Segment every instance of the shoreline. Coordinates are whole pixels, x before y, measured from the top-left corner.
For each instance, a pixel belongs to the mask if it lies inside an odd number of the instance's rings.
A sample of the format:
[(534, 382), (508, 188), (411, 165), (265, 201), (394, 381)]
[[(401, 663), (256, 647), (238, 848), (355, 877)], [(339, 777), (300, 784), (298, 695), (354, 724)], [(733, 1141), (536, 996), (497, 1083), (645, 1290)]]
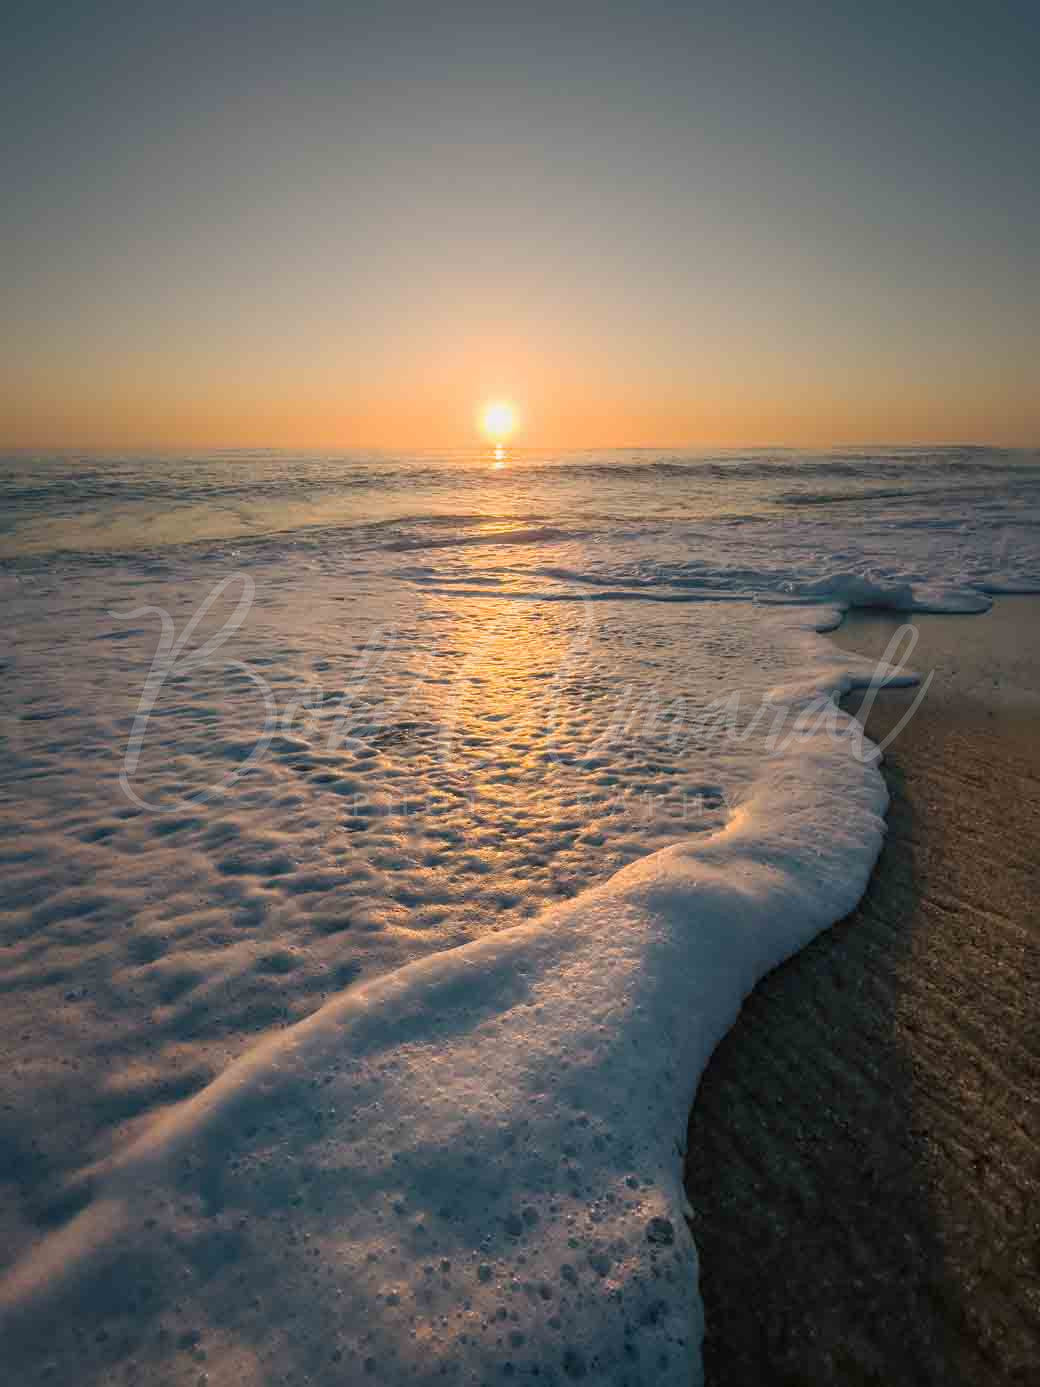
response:
[[(677, 1164), (692, 1086), (762, 969), (798, 950), (858, 900), (881, 842), (886, 797), (878, 775), (833, 752), (822, 741), (758, 779), (752, 804), (718, 833), (649, 855), (542, 919), (420, 960), (350, 990), (244, 1053), (195, 1095), (171, 1108), (122, 1155), (68, 1187), (44, 1240), (0, 1286), (0, 1305), (11, 1314), (10, 1353), (28, 1382), (42, 1363), (86, 1383), (108, 1381), (115, 1372), (174, 1373), (204, 1359), (215, 1382), (263, 1375), (334, 1381), (344, 1369), (431, 1381), (459, 1360), (489, 1374), (507, 1346), (498, 1327), (506, 1305), (517, 1347), (571, 1376), (629, 1374), (637, 1357), (656, 1383), (686, 1381), (700, 1331), (695, 1254), (682, 1231), (683, 1197)], [(799, 1017), (784, 1004), (791, 1053), (816, 1065), (820, 1046), (804, 1043)], [(600, 1283), (627, 1306), (624, 1318), (604, 1318)], [(269, 1322), (263, 1297), (276, 1281), (281, 1311)], [(676, 1040), (674, 1063), (660, 1070), (661, 1036)], [(782, 1196), (758, 1200), (760, 1213), (782, 1212)], [(627, 1026), (617, 1030), (617, 1001), (627, 998)], [(845, 1092), (837, 1083), (832, 1106), (846, 1117)], [(696, 942), (689, 929), (692, 900), (700, 912)], [(697, 1227), (704, 1267), (713, 1263)]]
[[(1040, 628), (1040, 597), (998, 597), (992, 612), (976, 617), (852, 611), (831, 638), (842, 648), (878, 658), (898, 626), (913, 623), (921, 637), (907, 664), (935, 676), (923, 703), (886, 751), (882, 768), (892, 797), (886, 843), (860, 906), (761, 982), (707, 1065), (691, 1116), (686, 1173), (706, 1316), (706, 1384), (934, 1383), (1024, 1382), (1040, 1358), (1040, 1245), (1035, 1212), (1040, 1194), (1040, 1151), (1033, 1132), (1040, 1095), (1040, 1053), (1027, 1004), (1030, 985), (1040, 979), (1040, 928), (1032, 924), (1040, 882), (1040, 814), (1036, 808), (1040, 764), (1040, 652), (1023, 634)], [(878, 742), (897, 724), (916, 694), (912, 689), (884, 691), (869, 708), (866, 731)], [(855, 692), (842, 705), (856, 714), (865, 695)]]
[[(126, 1149), (69, 1184), (41, 1239), (0, 1284), (15, 1380), (30, 1382), (42, 1363), (63, 1379), (100, 1384), (125, 1371), (172, 1378), (203, 1358), (214, 1382), (306, 1377), (315, 1382), (372, 1372), (382, 1381), (438, 1381), (456, 1365), (490, 1380), (507, 1352), (523, 1348), (529, 1371), (681, 1385), (697, 1379), (701, 1319), (694, 1248), (684, 1232), (680, 1155), (694, 1082), (757, 978), (856, 904), (882, 842), (886, 796), (878, 773), (835, 751), (822, 729), (773, 762), (723, 830), (661, 848), (529, 923), (433, 954), (337, 994), (309, 1016), (259, 1041), (195, 1094), (171, 1106)], [(790, 620), (822, 687), (836, 688), (837, 671), (813, 625), (797, 613)], [(264, 1301), (277, 1284), (277, 1313)]]

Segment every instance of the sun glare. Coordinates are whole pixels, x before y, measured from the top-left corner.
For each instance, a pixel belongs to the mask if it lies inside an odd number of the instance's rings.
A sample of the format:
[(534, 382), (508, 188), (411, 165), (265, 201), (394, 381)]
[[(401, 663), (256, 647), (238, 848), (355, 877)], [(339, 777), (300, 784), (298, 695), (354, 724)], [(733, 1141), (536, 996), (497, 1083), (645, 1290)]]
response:
[(498, 400), (488, 404), (482, 409), (480, 421), (483, 432), (490, 439), (498, 443), (508, 440), (517, 428), (517, 415), (514, 406), (506, 401)]

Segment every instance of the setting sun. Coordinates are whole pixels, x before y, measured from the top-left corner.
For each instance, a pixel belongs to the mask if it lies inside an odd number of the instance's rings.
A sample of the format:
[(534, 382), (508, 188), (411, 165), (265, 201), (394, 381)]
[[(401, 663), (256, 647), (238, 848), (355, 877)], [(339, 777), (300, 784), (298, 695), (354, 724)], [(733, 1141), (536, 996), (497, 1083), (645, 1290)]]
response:
[(500, 400), (486, 404), (481, 413), (481, 427), (486, 436), (497, 442), (502, 442), (510, 438), (517, 428), (517, 414), (513, 404)]

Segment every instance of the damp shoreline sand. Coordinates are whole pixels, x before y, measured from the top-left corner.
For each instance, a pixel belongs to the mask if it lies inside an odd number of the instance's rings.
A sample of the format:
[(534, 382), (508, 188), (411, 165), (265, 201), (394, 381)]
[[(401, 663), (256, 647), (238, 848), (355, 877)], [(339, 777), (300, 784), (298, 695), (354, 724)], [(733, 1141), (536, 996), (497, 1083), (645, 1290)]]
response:
[[(912, 620), (921, 638), (908, 663), (923, 674), (936, 670), (925, 700), (885, 752), (884, 772), (892, 796), (887, 841), (864, 899), (856, 911), (762, 981), (707, 1067), (691, 1117), (687, 1177), (706, 1313), (705, 1372), (709, 1387), (733, 1384), (932, 1383), (945, 1387), (1026, 1382), (1040, 1363), (1040, 1043), (1034, 1015), (1040, 968), (1040, 796), (1040, 598), (998, 597), (992, 612), (977, 618), (852, 612), (832, 638), (841, 646), (877, 658), (899, 625)], [(915, 695), (911, 690), (882, 693), (869, 709), (866, 731), (878, 741), (897, 724)], [(857, 693), (845, 705), (855, 714), (863, 697)]]

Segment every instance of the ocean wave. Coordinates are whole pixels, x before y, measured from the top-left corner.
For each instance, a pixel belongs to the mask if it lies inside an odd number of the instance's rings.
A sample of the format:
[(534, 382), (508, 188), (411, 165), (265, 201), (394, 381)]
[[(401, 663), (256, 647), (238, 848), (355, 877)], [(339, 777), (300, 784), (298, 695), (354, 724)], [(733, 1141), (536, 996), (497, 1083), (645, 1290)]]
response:
[(554, 455), (517, 452), (498, 465), (474, 449), (450, 455), (309, 457), (263, 454), (163, 459), (0, 459), (0, 500), (4, 561), (37, 556), (117, 562), (160, 551), (180, 553), (205, 545), (256, 549), (262, 545), (372, 544), (380, 534), (398, 548), (415, 548), (431, 529), (458, 526), (458, 545), (477, 544), (480, 526), (544, 525), (547, 542), (582, 529), (612, 534), (638, 520), (646, 527), (704, 520), (722, 526), (752, 528), (770, 516), (825, 507), (863, 521), (886, 503), (905, 521), (925, 529), (930, 511), (947, 524), (954, 509), (968, 522), (980, 505), (989, 513), (1035, 507), (1040, 484), (1036, 454), (964, 448), (936, 450), (841, 451), (820, 455), (773, 452), (717, 456), (629, 452)]
[(385, 541), (382, 546), (387, 551), (396, 552), (426, 549), (549, 543), (583, 537), (586, 531), (550, 526), (530, 526), (515, 524), (504, 526), (485, 524), (477, 532), (437, 537), (421, 534), (400, 537)]
[[(904, 486), (861, 486), (853, 490), (835, 491), (821, 491), (803, 490), (783, 492), (776, 497), (777, 503), (786, 506), (832, 506), (854, 507), (858, 505), (870, 506), (880, 501), (908, 502), (930, 500), (941, 510), (954, 506), (977, 502), (989, 503), (992, 499), (993, 480), (981, 480), (966, 484), (951, 486), (947, 477), (934, 479), (926, 486), (916, 485), (909, 479)], [(1021, 503), (1037, 503), (1040, 499), (1040, 480), (1028, 475), (1014, 480), (1014, 500)], [(1013, 498), (1006, 496), (1002, 500), (1002, 504)], [(947, 517), (936, 517), (941, 524)]]

